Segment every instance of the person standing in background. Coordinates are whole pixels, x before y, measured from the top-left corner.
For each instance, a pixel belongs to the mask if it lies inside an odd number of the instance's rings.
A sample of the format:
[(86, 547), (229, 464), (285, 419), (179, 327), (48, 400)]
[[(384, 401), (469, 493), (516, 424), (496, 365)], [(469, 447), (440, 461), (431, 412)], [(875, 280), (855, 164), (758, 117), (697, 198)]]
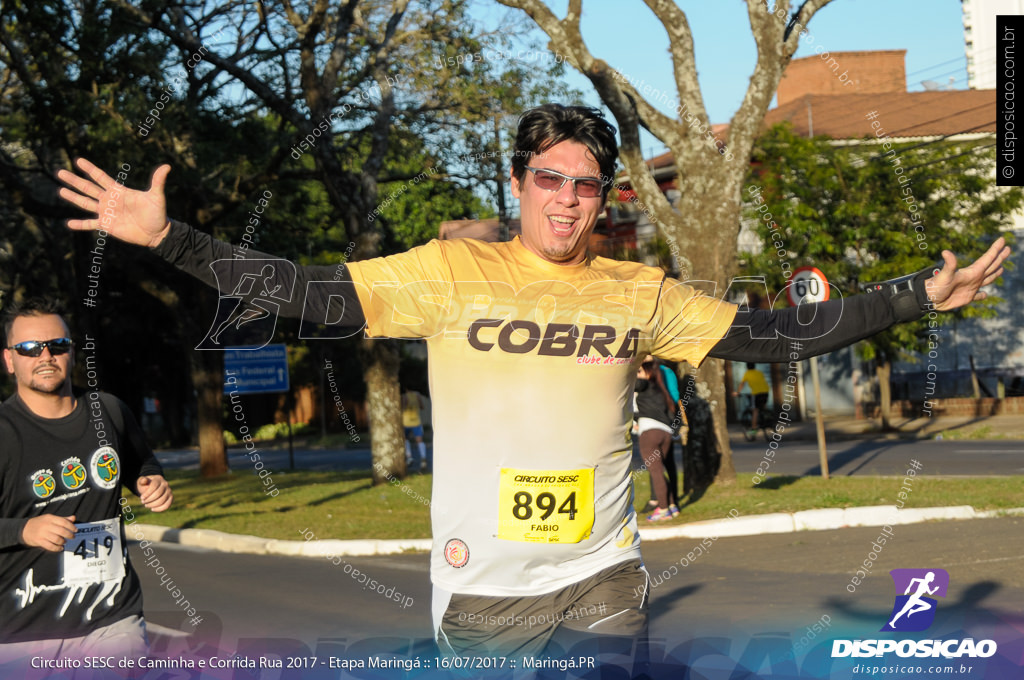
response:
[(426, 454), (426, 447), (423, 437), (423, 430), (421, 414), (422, 406), (421, 394), (413, 390), (407, 388), (402, 395), (402, 416), (405, 438), (406, 467), (410, 470), (414, 461), (411, 448), (410, 439), (415, 441), (420, 460), (420, 471), (425, 471), (428, 466)]
[(657, 506), (647, 519), (652, 522), (671, 519), (679, 514), (677, 503), (677, 479), (673, 473), (666, 481), (666, 458), (671, 455), (672, 441), (672, 422), (675, 416), (676, 406), (664, 384), (661, 372), (653, 356), (647, 354), (637, 372), (636, 391), (637, 419), (641, 457), (650, 472), (651, 484), (656, 496)]
[[(674, 441), (679, 439), (679, 430), (684, 417), (679, 404), (680, 397), (678, 380), (673, 369), (659, 361), (660, 376), (669, 395), (676, 407), (675, 413), (671, 424), (672, 434), (669, 445), (669, 449), (663, 460), (670, 487), (670, 496), (677, 499), (674, 503), (678, 504), (678, 469), (676, 464), (674, 450)], [(659, 506), (653, 483), (651, 483), (651, 497), (644, 511), (651, 512)], [(680, 441), (684, 447), (685, 442)]]
[(749, 440), (756, 435), (758, 427), (758, 420), (759, 412), (763, 410), (767, 404), (769, 387), (763, 373), (756, 369), (755, 363), (746, 362), (747, 369), (742, 378), (739, 386), (732, 396), (736, 396), (746, 386), (750, 387), (753, 400), (750, 430), (746, 433)]

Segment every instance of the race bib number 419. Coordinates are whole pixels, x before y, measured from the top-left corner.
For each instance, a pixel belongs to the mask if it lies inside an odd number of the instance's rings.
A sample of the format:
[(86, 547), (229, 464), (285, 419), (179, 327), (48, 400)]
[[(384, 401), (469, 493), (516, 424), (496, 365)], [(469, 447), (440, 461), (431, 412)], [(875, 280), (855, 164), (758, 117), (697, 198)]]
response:
[(589, 536), (594, 522), (594, 468), (570, 470), (530, 470), (502, 468), (500, 473), (498, 538), (506, 540), (551, 543), (578, 543)]
[(75, 537), (66, 542), (62, 558), (63, 580), (64, 585), (85, 585), (109, 581), (119, 581), (125, 576), (124, 563), (120, 538), (120, 517), (96, 522), (77, 523)]

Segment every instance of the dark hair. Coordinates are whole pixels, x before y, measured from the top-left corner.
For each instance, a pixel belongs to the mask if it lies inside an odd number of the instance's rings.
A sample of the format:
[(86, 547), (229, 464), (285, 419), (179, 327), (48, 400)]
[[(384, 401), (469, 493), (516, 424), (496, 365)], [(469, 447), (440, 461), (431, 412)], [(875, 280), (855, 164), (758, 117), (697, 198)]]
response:
[(746, 362), (746, 365), (747, 369), (755, 369), (757, 365), (753, 362)]
[(58, 299), (47, 297), (32, 297), (22, 301), (13, 303), (4, 310), (3, 317), (3, 327), (5, 339), (5, 347), (9, 338), (14, 321), (19, 317), (48, 315), (52, 314), (60, 317), (66, 326), (68, 324), (64, 318), (65, 310), (63, 304)]
[(564, 141), (573, 141), (583, 144), (595, 156), (602, 178), (606, 183), (602, 197), (607, 195), (613, 181), (618, 150), (615, 137), (617, 131), (596, 108), (581, 106), (565, 106), (553, 103), (540, 106), (526, 111), (519, 120), (512, 161), (513, 174), (517, 181), (523, 182), (526, 170), (533, 157)]

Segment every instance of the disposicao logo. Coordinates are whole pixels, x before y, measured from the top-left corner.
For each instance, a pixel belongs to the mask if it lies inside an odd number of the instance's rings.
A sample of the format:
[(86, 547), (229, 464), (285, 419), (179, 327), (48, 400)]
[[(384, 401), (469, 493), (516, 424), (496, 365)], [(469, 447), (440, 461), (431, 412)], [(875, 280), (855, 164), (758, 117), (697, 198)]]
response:
[[(918, 632), (928, 629), (934, 622), (938, 601), (931, 596), (946, 597), (949, 585), (949, 574), (945, 570), (937, 569), (895, 569), (890, 571), (896, 590), (894, 604), (886, 624), (879, 630), (883, 632)], [(995, 655), (998, 645), (992, 640), (982, 640), (975, 642), (972, 638), (939, 640), (935, 639), (916, 640), (906, 639), (833, 640), (832, 658), (845, 657), (880, 657), (893, 652), (900, 657), (986, 658)]]
[(916, 632), (925, 630), (931, 626), (935, 617), (938, 601), (929, 596), (946, 597), (949, 584), (949, 573), (942, 569), (895, 569), (890, 571), (896, 590), (895, 602), (888, 623), (879, 630), (884, 631)]

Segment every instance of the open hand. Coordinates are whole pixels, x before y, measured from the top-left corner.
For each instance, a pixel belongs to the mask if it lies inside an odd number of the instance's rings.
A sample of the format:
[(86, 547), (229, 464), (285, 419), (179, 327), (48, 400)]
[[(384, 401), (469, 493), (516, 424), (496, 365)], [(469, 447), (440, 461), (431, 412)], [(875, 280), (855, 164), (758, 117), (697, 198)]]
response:
[(956, 256), (946, 249), (942, 253), (944, 265), (940, 272), (926, 282), (926, 290), (929, 300), (937, 311), (949, 311), (957, 309), (972, 302), (984, 299), (987, 295), (979, 290), (983, 286), (991, 283), (1003, 274), (1002, 263), (1010, 256), (1010, 249), (1006, 244), (1004, 238), (999, 237), (984, 254), (967, 267), (958, 270)]
[(170, 165), (161, 165), (153, 172), (150, 188), (146, 191), (128, 189), (86, 159), (80, 158), (74, 163), (88, 177), (86, 178), (63, 169), (57, 172), (57, 178), (74, 189), (60, 188), (59, 197), (83, 210), (96, 214), (94, 218), (68, 220), (67, 226), (74, 230), (102, 230), (120, 240), (137, 245), (154, 247), (160, 243), (169, 231), (164, 192), (164, 185), (170, 170)]

